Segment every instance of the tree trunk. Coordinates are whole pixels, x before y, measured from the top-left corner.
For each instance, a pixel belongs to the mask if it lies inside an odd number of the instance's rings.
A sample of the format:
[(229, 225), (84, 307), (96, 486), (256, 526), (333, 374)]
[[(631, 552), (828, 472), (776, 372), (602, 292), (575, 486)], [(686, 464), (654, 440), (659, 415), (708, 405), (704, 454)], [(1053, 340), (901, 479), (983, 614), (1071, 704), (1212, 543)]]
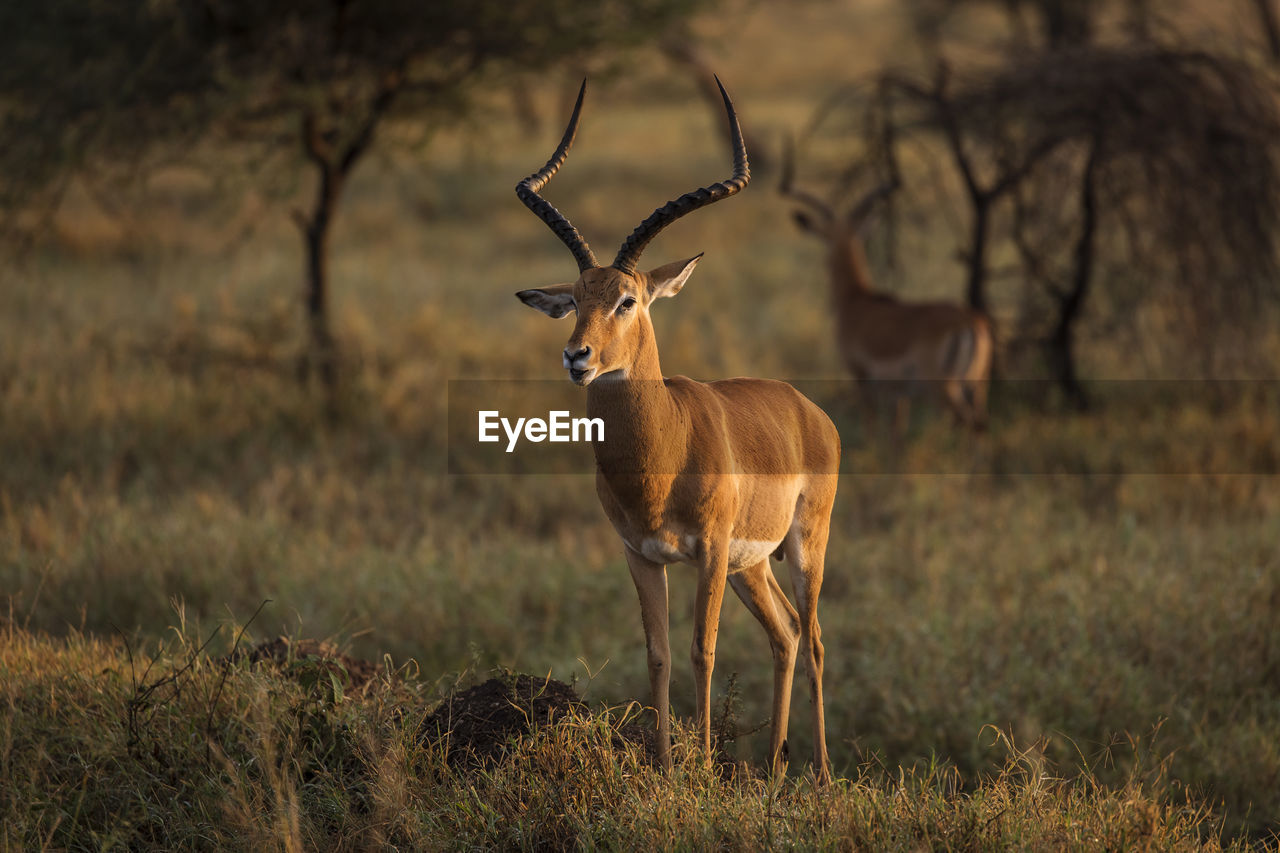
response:
[(1280, 64), (1280, 20), (1278, 20), (1276, 11), (1272, 4), (1274, 0), (1252, 0), (1258, 21), (1266, 40), (1269, 56), (1273, 64)]
[(337, 355), (329, 314), (328, 248), (331, 221), (340, 195), (342, 181), (321, 166), (320, 189), (311, 215), (303, 229), (306, 268), (305, 299), (309, 344), (303, 363), (304, 380), (314, 371), (327, 391), (332, 391), (336, 383)]
[(939, 65), (934, 91), (928, 96), (933, 101), (955, 164), (969, 197), (973, 216), (968, 257), (967, 302), (973, 308), (987, 314), (986, 285), (986, 255), (989, 227), (989, 217), (992, 204), (1012, 183), (1007, 176), (992, 187), (983, 187), (965, 150), (960, 126), (947, 93), (949, 72), (945, 65)]
[(305, 263), (304, 302), (308, 333), (308, 346), (300, 361), (299, 374), (303, 382), (308, 382), (313, 374), (317, 376), (325, 390), (331, 393), (336, 385), (338, 355), (330, 321), (329, 302), (328, 252), (330, 230), (344, 183), (344, 174), (324, 143), (313, 116), (308, 115), (303, 122), (304, 143), (317, 172), (317, 188), (315, 200), (309, 213), (295, 212), (295, 219), (303, 236)]
[(508, 89), (512, 105), (512, 112), (523, 133), (528, 137), (535, 137), (542, 129), (542, 118), (526, 77), (521, 75), (513, 78)]
[(1091, 41), (1093, 25), (1093, 3), (1088, 0), (1040, 0), (1040, 7), (1042, 30), (1046, 44), (1051, 49), (1057, 49), (1085, 44)]
[(991, 203), (992, 199), (983, 193), (970, 196), (973, 215), (970, 249), (968, 255), (968, 273), (966, 289), (967, 301), (970, 307), (987, 314), (986, 281), (986, 260)]
[(1075, 358), (1075, 331), (1093, 278), (1095, 254), (1094, 250), (1098, 217), (1096, 191), (1096, 173), (1101, 141), (1095, 140), (1089, 154), (1081, 180), (1080, 196), (1081, 228), (1075, 248), (1071, 289), (1061, 294), (1059, 302), (1059, 315), (1053, 332), (1048, 342), (1050, 359), (1056, 380), (1068, 399), (1076, 408), (1085, 409), (1089, 404), (1089, 398), (1078, 377)]
[[(716, 127), (720, 130), (726, 141), (731, 140), (732, 134), (724, 118), (724, 106), (712, 62), (690, 34), (673, 32), (661, 41), (660, 48), (669, 60), (687, 69), (692, 75), (700, 94), (709, 107)], [(750, 155), (752, 169), (759, 175), (766, 173), (772, 168), (773, 162), (765, 143), (755, 135), (749, 122), (740, 120), (745, 145)]]
[(323, 130), (315, 113), (309, 110), (302, 117), (301, 134), (304, 151), (317, 170), (318, 180), (316, 196), (310, 215), (295, 211), (295, 218), (304, 238), (306, 268), (305, 301), (309, 338), (307, 352), (302, 359), (300, 375), (305, 383), (315, 371), (329, 396), (332, 407), (337, 378), (338, 355), (329, 315), (328, 246), (330, 229), (347, 177), (372, 141), (375, 129), (401, 88), (404, 76), (398, 66), (385, 75), (360, 125), (340, 150), (335, 150), (332, 136)]

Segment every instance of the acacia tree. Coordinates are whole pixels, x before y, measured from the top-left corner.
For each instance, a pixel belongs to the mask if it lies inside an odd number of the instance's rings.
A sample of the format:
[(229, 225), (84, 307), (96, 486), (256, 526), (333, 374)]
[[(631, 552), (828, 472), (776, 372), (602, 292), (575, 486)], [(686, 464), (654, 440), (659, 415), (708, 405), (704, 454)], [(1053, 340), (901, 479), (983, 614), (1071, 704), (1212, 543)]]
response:
[[(1274, 289), (1276, 228), (1280, 221), (1280, 166), (1276, 144), (1280, 136), (1280, 116), (1267, 78), (1244, 62), (1201, 51), (1124, 45), (1051, 55), (1002, 76), (985, 95), (1021, 117), (1019, 123), (1032, 137), (1063, 140), (1054, 168), (1039, 169), (1023, 182), (1011, 229), (1028, 283), (1041, 287), (1051, 301), (1053, 318), (1046, 342), (1050, 367), (1064, 390), (1079, 404), (1086, 400), (1076, 372), (1075, 332), (1089, 297), (1100, 282), (1114, 294), (1122, 288), (1184, 308), (1189, 321), (1183, 333), (1209, 350), (1224, 327), (1255, 316), (1259, 297)], [(1065, 223), (1018, 215), (1030, 195), (1041, 209), (1058, 205), (1069, 213)]]
[(1038, 164), (1062, 144), (1065, 138), (1047, 134), (1031, 141), (1004, 123), (981, 125), (982, 140), (973, 140), (975, 128), (966, 92), (953, 91), (951, 70), (940, 63), (931, 86), (893, 72), (882, 75), (879, 82), (879, 95), (870, 125), (877, 150), (890, 173), (899, 175), (897, 144), (916, 128), (927, 127), (940, 136), (960, 178), (970, 209), (969, 244), (961, 253), (967, 267), (965, 294), (969, 306), (985, 313), (989, 311), (988, 284), (988, 258), (994, 234), (992, 221), (998, 203), (1016, 190)]
[(440, 122), (458, 114), (478, 85), (640, 42), (702, 5), (703, 0), (472, 0), (464, 4), (412, 0), (175, 0), (163, 3), (139, 0), (90, 5), (74, 0), (8, 0), (0, 14), (0, 136), (19, 143), (0, 149), (0, 197), (9, 211), (25, 206), (79, 168), (215, 133), (297, 151), (315, 174), (316, 192), (309, 207), (293, 213), (304, 242), (306, 315), (310, 341), (304, 365), (332, 389), (337, 356), (329, 316), (328, 250), (332, 224), (351, 173), (376, 140), (378, 129), (389, 119), (407, 115)]
[(865, 137), (870, 148), (893, 162), (903, 142), (926, 136), (948, 153), (965, 190), (972, 226), (967, 252), (969, 302), (986, 308), (990, 243), (1001, 240), (1017, 254), (1025, 281), (1047, 297), (1044, 344), (1051, 372), (1072, 401), (1081, 406), (1087, 401), (1077, 373), (1076, 328), (1102, 276), (1113, 293), (1123, 288), (1182, 307), (1191, 324), (1184, 333), (1210, 348), (1215, 325), (1249, 318), (1260, 294), (1275, 285), (1275, 233), (1280, 220), (1280, 115), (1268, 77), (1245, 61), (1200, 51), (1129, 41), (1115, 46), (1083, 46), (1010, 56), (1001, 63), (956, 74), (939, 73), (930, 81), (895, 72), (884, 73)]

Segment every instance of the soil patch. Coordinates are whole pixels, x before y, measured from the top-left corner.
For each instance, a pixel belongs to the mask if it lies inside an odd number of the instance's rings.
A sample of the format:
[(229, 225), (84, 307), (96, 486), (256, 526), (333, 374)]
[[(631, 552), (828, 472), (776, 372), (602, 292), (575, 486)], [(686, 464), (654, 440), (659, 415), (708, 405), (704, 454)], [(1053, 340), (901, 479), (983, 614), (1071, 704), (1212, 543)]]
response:
[(586, 707), (572, 687), (558, 680), (519, 674), (488, 679), (481, 684), (450, 696), (424, 721), (420, 730), (423, 737), (433, 741), (447, 743), (449, 764), (491, 766), (502, 756), (513, 739), (528, 732), (536, 725), (546, 725), (570, 711), (583, 711)]
[(354, 658), (342, 653), (331, 643), (312, 639), (292, 640), (282, 636), (258, 644), (247, 650), (239, 650), (226, 657), (227, 662), (234, 663), (247, 660), (251, 665), (269, 665), (288, 676), (300, 679), (304, 677), (313, 678), (317, 667), (324, 671), (338, 675), (346, 691), (361, 692), (375, 680), (381, 668), (370, 661)]

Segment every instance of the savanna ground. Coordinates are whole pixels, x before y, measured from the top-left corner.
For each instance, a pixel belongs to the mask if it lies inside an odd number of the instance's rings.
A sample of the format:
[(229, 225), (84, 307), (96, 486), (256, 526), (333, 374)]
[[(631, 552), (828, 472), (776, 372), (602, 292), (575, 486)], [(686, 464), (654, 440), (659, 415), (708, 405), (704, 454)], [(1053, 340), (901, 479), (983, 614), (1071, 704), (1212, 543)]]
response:
[[(1269, 387), (1153, 395), (1137, 380), (1195, 375), (1195, 348), (1156, 338), (1158, 310), (1118, 322), (1101, 298), (1085, 349), (1085, 375), (1127, 381), (1116, 402), (1081, 414), (998, 397), (992, 433), (975, 442), (922, 414), (900, 465), (918, 474), (883, 475), (880, 455), (854, 432), (845, 437), (850, 466), (836, 503), (822, 602), (829, 743), (838, 783), (816, 792), (801, 774), (810, 743), (800, 686), (791, 730), (792, 780), (774, 785), (759, 779), (771, 680), (766, 638), (736, 600), (725, 604), (715, 685), (725, 752), (747, 764), (705, 769), (681, 730), (671, 777), (652, 771), (638, 746), (613, 736), (647, 695), (642, 629), (623, 558), (586, 475), (463, 477), (445, 473), (446, 381), (461, 378), (561, 378), (559, 351), (569, 330), (521, 307), (512, 291), (573, 276), (570, 255), (513, 197), (513, 182), (541, 164), (559, 136), (564, 78), (540, 91), (546, 126), (527, 138), (502, 111), (412, 157), (376, 156), (361, 167), (336, 227), (333, 296), (347, 362), (335, 411), (298, 383), (300, 250), (283, 205), (241, 206), (243, 187), (202, 170), (174, 167), (150, 179), (144, 203), (114, 217), (77, 191), (32, 256), (4, 263), (0, 303), (0, 587), (9, 600), (0, 635), (0, 843), (5, 847), (556, 847), (1119, 848), (1274, 844), (1280, 823), (1280, 410)], [(818, 249), (794, 230), (764, 178), (740, 196), (669, 229), (645, 252), (648, 265), (707, 251), (689, 287), (653, 312), (667, 375), (839, 378)], [(723, 143), (688, 82), (650, 55), (593, 90), (573, 156), (548, 193), (604, 255), (657, 203), (728, 173)], [(847, 34), (893, 30), (889, 5), (756, 10), (721, 59), (742, 116), (769, 131), (799, 126), (825, 89), (870, 69), (893, 42)], [(507, 668), (574, 682), (591, 708), (521, 738), (499, 764), (461, 768), (419, 728), (445, 694)], [(379, 663), (380, 675), (360, 690), (321, 667), (288, 672), (217, 662), (230, 651), (281, 634), (332, 639), (351, 655)], [(906, 231), (905, 262), (881, 279), (908, 295), (959, 294), (953, 235), (943, 220)], [(692, 576), (672, 568), (672, 649), (689, 647)], [(672, 694), (677, 714), (692, 714), (692, 673), (677, 652)], [(752, 60), (783, 33), (797, 48), (783, 71)], [(1280, 357), (1276, 337), (1254, 344), (1258, 364)], [(1008, 363), (1007, 375), (1034, 375), (1034, 366)]]

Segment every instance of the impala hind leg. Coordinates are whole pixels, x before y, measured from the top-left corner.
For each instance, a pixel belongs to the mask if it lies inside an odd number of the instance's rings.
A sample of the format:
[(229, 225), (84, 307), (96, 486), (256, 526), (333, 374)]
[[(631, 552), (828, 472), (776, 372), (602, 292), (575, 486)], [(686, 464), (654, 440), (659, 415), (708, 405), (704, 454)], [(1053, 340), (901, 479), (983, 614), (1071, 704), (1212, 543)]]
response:
[(986, 429), (986, 382), (977, 383), (959, 379), (951, 379), (943, 383), (944, 399), (954, 416), (957, 422), (976, 432), (980, 432)]
[(771, 769), (776, 776), (785, 772), (784, 749), (788, 728), (790, 702), (797, 649), (799, 626), (798, 615), (779, 587), (767, 559), (751, 568), (729, 576), (729, 582), (737, 595), (761, 624), (769, 638), (774, 663), (774, 685), (771, 735), (769, 752)]
[(835, 481), (833, 476), (829, 495), (803, 499), (793, 531), (787, 538), (786, 558), (790, 565), (800, 626), (799, 655), (805, 664), (810, 690), (814, 745), (814, 774), (820, 785), (830, 782), (829, 760), (826, 747), (823, 690), (824, 649), (817, 614), (817, 605), (822, 583), (831, 507), (834, 500)]
[(728, 575), (727, 552), (724, 547), (712, 544), (707, 550), (707, 561), (700, 566), (693, 618), (694, 633), (691, 654), (695, 679), (696, 723), (706, 760), (710, 764), (712, 759), (711, 738), (711, 682), (715, 659), (720, 612)]
[(974, 379), (967, 382), (968, 397), (975, 417), (975, 430), (980, 431), (985, 431), (988, 425), (988, 403), (989, 379)]
[(627, 548), (625, 552), (629, 568), (638, 593), (646, 642), (651, 701), (657, 713), (656, 754), (659, 766), (668, 772), (672, 767), (671, 751), (669, 689), (671, 662), (668, 620), (668, 594), (666, 566), (651, 561)]

